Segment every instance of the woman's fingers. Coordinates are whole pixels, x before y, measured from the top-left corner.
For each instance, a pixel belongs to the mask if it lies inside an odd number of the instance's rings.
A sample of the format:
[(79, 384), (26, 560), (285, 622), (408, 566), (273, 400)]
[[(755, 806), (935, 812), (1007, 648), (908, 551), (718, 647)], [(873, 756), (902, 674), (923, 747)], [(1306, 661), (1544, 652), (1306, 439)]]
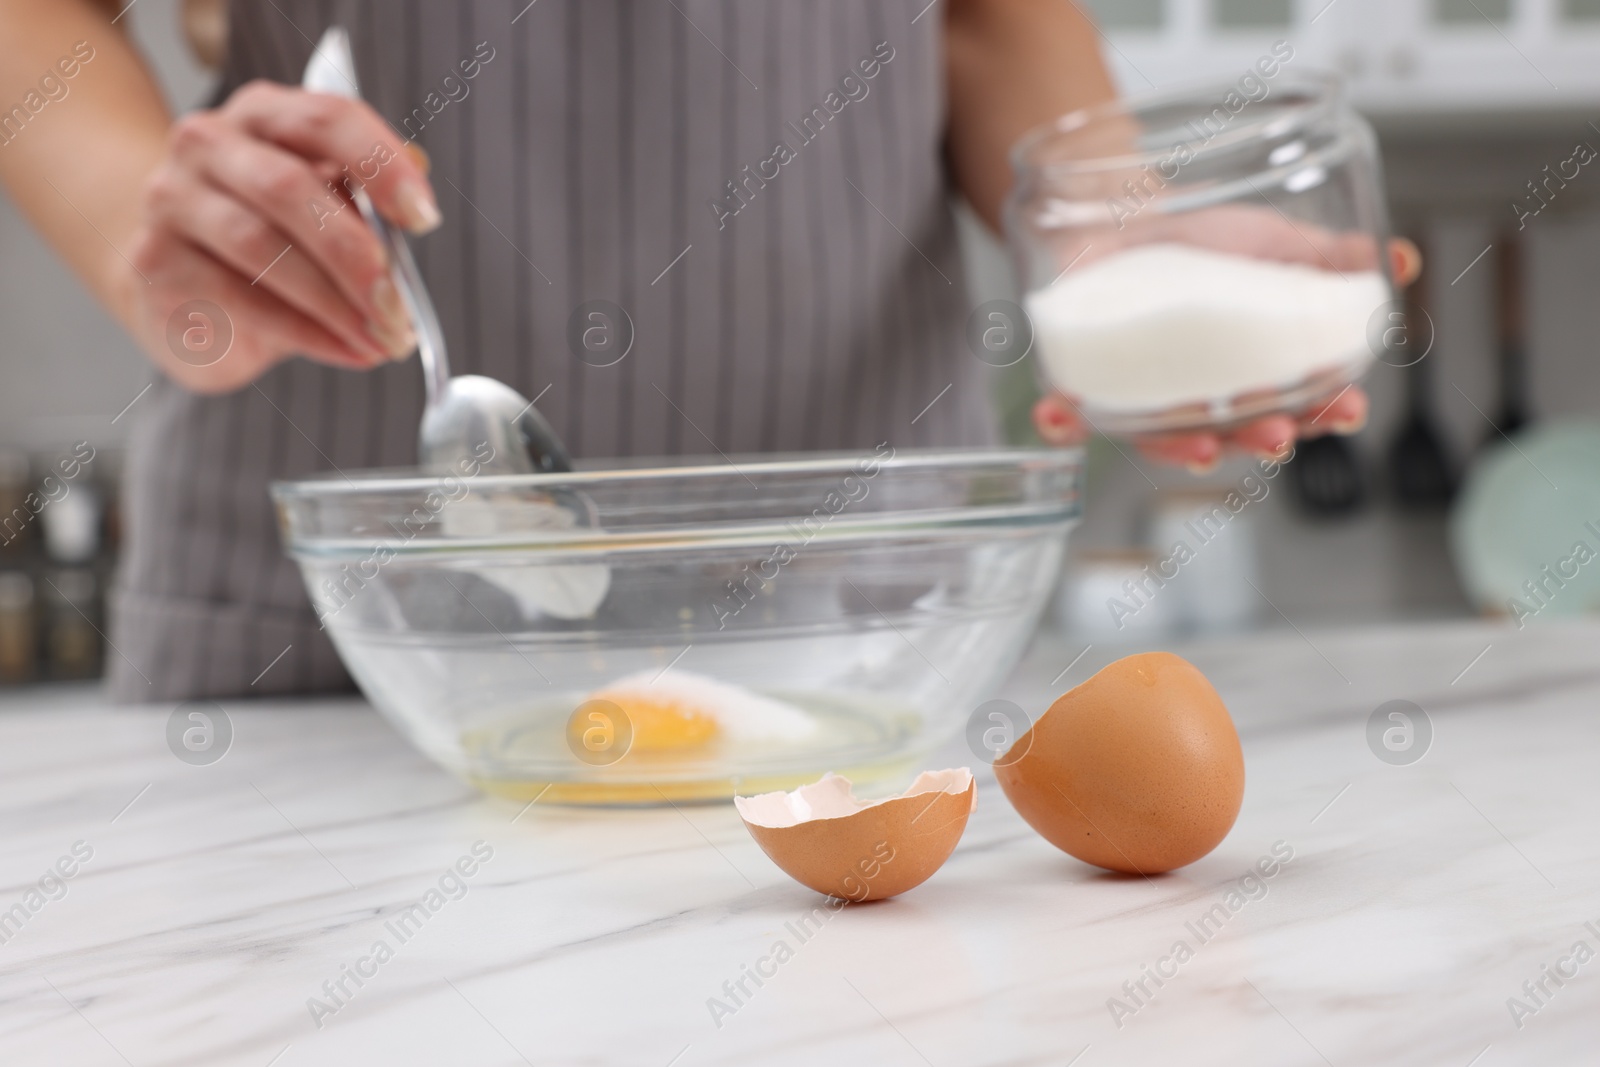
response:
[[(168, 375), (188, 387), (213, 394), (244, 387), (276, 363), (298, 354), (338, 368), (365, 369), (408, 353), (415, 344), (410, 323), (392, 282), (385, 250), (351, 205), (351, 191), (364, 188), (382, 214), (416, 233), (436, 227), (440, 216), (426, 177), (427, 160), (361, 102), (258, 81), (236, 92), (222, 108), (189, 116), (175, 125), (166, 161), (147, 186), (144, 224), (130, 258), (148, 285), (140, 288), (138, 328), (146, 346)], [(195, 302), (214, 304), (228, 321), (211, 332), (215, 310), (194, 312), (208, 322), (182, 332), (183, 344), (171, 340), (169, 317)], [(229, 345), (221, 354), (188, 347), (190, 333), (207, 338), (228, 337)]]
[[(1202, 473), (1216, 466), (1223, 452), (1222, 440), (1214, 433), (1191, 433), (1166, 435), (1149, 435), (1138, 438), (1135, 442), (1140, 452), (1153, 461), (1164, 464), (1184, 466), (1197, 473)], [(1079, 444), (1089, 436), (1090, 428), (1067, 399), (1059, 393), (1052, 392), (1037, 400), (1033, 410), (1033, 423), (1042, 440), (1051, 445), (1064, 446)]]
[(1301, 437), (1313, 437), (1332, 433), (1349, 435), (1358, 432), (1365, 424), (1368, 416), (1369, 400), (1364, 391), (1358, 387), (1353, 386), (1326, 400), (1320, 401), (1299, 414), (1299, 432)]
[(307, 92), (260, 80), (248, 84), (233, 94), (222, 113), (246, 131), (309, 159), (338, 162), (352, 181), (365, 188), (379, 213), (413, 233), (426, 233), (440, 225), (441, 217), (433, 191), (415, 155), (402, 149), (405, 142), (363, 101)]
[(1182, 466), (1197, 474), (1205, 473), (1216, 467), (1223, 454), (1223, 442), (1216, 433), (1201, 432), (1149, 435), (1137, 438), (1135, 442), (1140, 452), (1152, 461), (1168, 465)]
[(1402, 287), (1410, 286), (1420, 276), (1423, 264), (1420, 248), (1411, 240), (1401, 237), (1390, 240), (1391, 274), (1396, 284)]
[(1274, 210), (1243, 204), (1233, 204), (1177, 216), (1156, 218), (1150, 225), (1157, 239), (1172, 239), (1225, 253), (1252, 258), (1304, 264), (1326, 270), (1373, 270), (1379, 265), (1375, 239), (1364, 233), (1332, 230), (1309, 221), (1294, 221)]
[(263, 288), (304, 314), (316, 320), (372, 365), (378, 365), (399, 349), (398, 341), (373, 328), (366, 315), (348, 302), (324, 272), (292, 246), (287, 236), (243, 203), (185, 171), (168, 170), (151, 182), (147, 203), (152, 219), (234, 270), (253, 287)]
[(1068, 401), (1057, 393), (1050, 393), (1038, 400), (1033, 409), (1033, 423), (1042, 440), (1051, 445), (1066, 446), (1080, 443), (1088, 437), (1088, 430)]
[(1294, 418), (1287, 415), (1276, 414), (1262, 417), (1245, 424), (1232, 432), (1229, 436), (1230, 443), (1239, 449), (1260, 456), (1278, 456), (1291, 447), (1298, 435), (1298, 427)]
[(430, 175), (431, 169), (431, 160), (425, 149), (414, 141), (407, 141), (403, 146), (403, 151), (410, 156), (413, 162), (424, 176)]
[[(277, 363), (297, 354), (343, 369), (366, 369), (374, 364), (369, 353), (359, 352), (261, 286), (252, 286), (239, 273), (170, 229), (159, 227), (147, 228), (134, 247), (129, 258), (150, 284), (139, 287), (143, 303), (142, 328), (146, 345), (166, 374), (187, 388), (209, 395), (230, 392), (247, 385)], [(198, 301), (213, 305), (215, 311), (195, 323), (207, 330), (202, 344), (175, 346), (169, 331), (171, 317), (182, 305)], [(218, 311), (226, 321), (211, 321)]]
[(271, 293), (257, 293), (257, 302), (250, 305), (251, 320), (261, 322), (264, 337), (270, 341), (275, 349), (301, 356), (313, 361), (344, 369), (368, 370), (388, 361), (381, 358), (374, 363), (355, 350), (317, 320), (300, 312)]
[[(1244, 205), (1229, 205), (1175, 219), (1159, 219), (1151, 224), (1158, 235), (1233, 254), (1342, 271), (1375, 270), (1379, 267), (1377, 242), (1367, 233), (1336, 230), (1305, 221), (1293, 221), (1275, 212)], [(1422, 255), (1414, 242), (1404, 238), (1391, 238), (1388, 248), (1392, 278), (1401, 288), (1415, 282), (1422, 268)]]
[[(1369, 404), (1366, 393), (1354, 385), (1307, 408), (1296, 416), (1276, 414), (1256, 419), (1223, 436), (1209, 431), (1143, 435), (1133, 439), (1140, 453), (1156, 463), (1186, 467), (1193, 473), (1204, 473), (1215, 467), (1229, 448), (1265, 457), (1280, 456), (1299, 438), (1331, 433), (1353, 434), (1365, 426)], [(1080, 443), (1089, 435), (1089, 428), (1065, 397), (1053, 392), (1036, 402), (1032, 420), (1045, 443), (1062, 446)]]
[[(408, 317), (390, 277), (386, 254), (369, 227), (338, 196), (330, 192), (314, 166), (272, 144), (253, 139), (228, 124), (214, 119), (185, 120), (189, 130), (174, 137), (174, 150), (180, 160), (229, 195), (239, 206), (234, 228), (218, 231), (214, 241), (220, 245), (235, 237), (254, 238), (267, 228), (278, 243), (274, 256), (287, 247), (294, 249), (286, 258), (306, 261), (323, 277), (312, 293), (303, 286), (279, 292), (302, 310), (316, 317), (337, 301), (341, 314), (323, 320), (334, 332), (341, 332), (342, 320), (356, 313), (365, 321), (357, 326), (394, 358), (408, 354), (415, 343)], [(227, 251), (202, 240), (226, 261), (234, 262)], [(249, 263), (240, 270), (253, 277)]]
[[(1338, 270), (1369, 271), (1377, 269), (1378, 263), (1375, 254), (1375, 242), (1366, 234), (1328, 231), (1319, 227), (1299, 226), (1293, 236), (1299, 239), (1304, 250), (1313, 252), (1318, 259), (1310, 261), (1312, 265)], [(1391, 277), (1397, 286), (1403, 288), (1413, 283), (1421, 273), (1422, 257), (1419, 247), (1409, 239), (1401, 237), (1388, 240), (1388, 252)], [(1287, 232), (1282, 235), (1285, 242), (1289, 242), (1290, 236)]]

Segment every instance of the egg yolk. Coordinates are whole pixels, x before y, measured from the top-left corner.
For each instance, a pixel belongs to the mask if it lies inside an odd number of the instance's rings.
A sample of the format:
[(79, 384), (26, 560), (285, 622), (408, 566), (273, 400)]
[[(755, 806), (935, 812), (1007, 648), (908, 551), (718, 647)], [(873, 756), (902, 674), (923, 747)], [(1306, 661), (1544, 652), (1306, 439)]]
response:
[(707, 744), (718, 734), (718, 724), (716, 718), (695, 704), (668, 694), (614, 693), (596, 693), (596, 699), (609, 700), (627, 715), (632, 731), (631, 750), (646, 752), (669, 751), (693, 748)]

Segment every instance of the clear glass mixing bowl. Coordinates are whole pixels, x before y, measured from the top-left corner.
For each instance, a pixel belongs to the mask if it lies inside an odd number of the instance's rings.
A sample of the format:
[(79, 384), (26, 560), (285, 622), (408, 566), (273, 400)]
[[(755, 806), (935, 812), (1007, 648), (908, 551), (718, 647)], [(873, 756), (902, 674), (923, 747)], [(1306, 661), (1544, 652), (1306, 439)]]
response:
[(435, 477), (409, 472), (353, 472), (273, 485), (285, 541), (339, 654), (366, 695), (419, 749), (453, 772), (491, 792), (548, 802), (648, 804), (788, 788), (832, 770), (865, 782), (899, 776), (955, 731), (1015, 664), (1053, 587), (1067, 536), (1079, 514), (1080, 454), (1068, 451), (900, 452), (884, 447), (878, 453), (647, 461), (561, 475)]
[(1333, 78), (1285, 70), (1293, 51), (1276, 47), (1232, 84), (1132, 97), (1070, 114), (1025, 136), (1012, 151), (1016, 179), (1006, 212), (1007, 235), (1027, 294), (1025, 307), (1042, 379), (1068, 397), (1097, 431), (1121, 434), (1224, 428), (1272, 412), (1297, 410), (1334, 395), (1359, 378), (1383, 349), (1393, 298), (1386, 247), (1388, 232), (1376, 139)]

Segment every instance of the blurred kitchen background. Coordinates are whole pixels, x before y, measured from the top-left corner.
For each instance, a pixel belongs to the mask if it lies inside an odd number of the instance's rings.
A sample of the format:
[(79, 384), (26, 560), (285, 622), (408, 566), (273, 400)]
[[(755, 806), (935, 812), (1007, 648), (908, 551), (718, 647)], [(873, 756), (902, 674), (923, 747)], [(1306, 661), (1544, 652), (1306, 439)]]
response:
[[(1235, 80), (1278, 39), (1293, 44), (1292, 69), (1336, 69), (1380, 135), (1394, 229), (1424, 247), (1428, 265), (1415, 297), (1433, 328), (1413, 312), (1408, 351), (1430, 346), (1426, 360), (1406, 368), (1379, 363), (1367, 380), (1374, 407), (1370, 426), (1346, 445), (1308, 445), (1193, 563), (1118, 632), (1105, 602), (1170, 548), (1173, 533), (1252, 471), (1243, 458), (1199, 478), (1138, 462), (1127, 447), (1100, 440), (1092, 444), (1087, 506), (1055, 620), (1093, 640), (1154, 633), (1463, 616), (1482, 610), (1466, 596), (1446, 537), (1450, 515), (1429, 457), (1442, 453), (1452, 482), (1502, 439), (1495, 426), (1586, 416), (1600, 409), (1600, 362), (1593, 353), (1600, 311), (1600, 161), (1580, 167), (1576, 177), (1546, 181), (1560, 167), (1571, 176), (1576, 146), (1600, 143), (1600, 0), (1093, 0), (1112, 66), (1125, 92)], [(102, 664), (101, 603), (116, 557), (117, 469), (131, 414), (151, 376), (145, 360), (0, 197), (0, 518), (48, 498), (36, 517), (0, 532), (0, 683), (94, 676)], [(179, 111), (203, 101), (211, 82), (181, 37), (181, 0), (141, 0), (125, 15)], [(965, 217), (972, 302), (1016, 296), (1004, 251)], [(1003, 376), (997, 396), (1015, 440), (1025, 440), (1034, 371), (1027, 360)], [(67, 477), (77, 442), (87, 442), (95, 458)], [(1519, 231), (1516, 205), (1541, 208)]]

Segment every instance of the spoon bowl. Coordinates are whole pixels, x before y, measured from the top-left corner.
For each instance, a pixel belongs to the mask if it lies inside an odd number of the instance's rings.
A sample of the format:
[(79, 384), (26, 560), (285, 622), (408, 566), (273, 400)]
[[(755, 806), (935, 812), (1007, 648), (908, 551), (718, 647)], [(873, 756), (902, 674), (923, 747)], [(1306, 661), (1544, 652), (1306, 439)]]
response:
[(567, 451), (541, 414), (519, 392), (494, 379), (478, 375), (464, 375), (448, 378), (438, 397), (426, 406), (419, 432), (419, 461), (425, 469), (447, 469), (466, 456), (478, 458), (485, 473), (502, 474), (554, 473), (572, 470)]

